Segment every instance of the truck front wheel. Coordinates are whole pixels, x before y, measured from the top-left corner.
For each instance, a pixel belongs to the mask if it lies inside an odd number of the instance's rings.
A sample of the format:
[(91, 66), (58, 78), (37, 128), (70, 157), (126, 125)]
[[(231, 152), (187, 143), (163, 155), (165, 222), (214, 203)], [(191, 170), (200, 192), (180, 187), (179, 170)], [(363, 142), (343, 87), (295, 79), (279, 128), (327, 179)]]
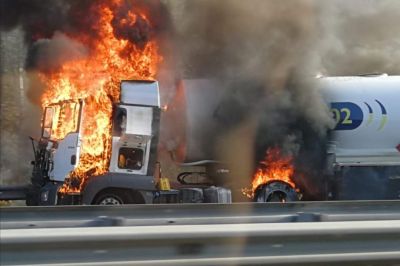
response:
[(97, 196), (96, 196), (93, 202), (94, 205), (113, 205), (130, 204), (134, 203), (133, 197), (130, 195), (129, 191), (125, 190), (115, 189), (111, 189), (100, 192)]

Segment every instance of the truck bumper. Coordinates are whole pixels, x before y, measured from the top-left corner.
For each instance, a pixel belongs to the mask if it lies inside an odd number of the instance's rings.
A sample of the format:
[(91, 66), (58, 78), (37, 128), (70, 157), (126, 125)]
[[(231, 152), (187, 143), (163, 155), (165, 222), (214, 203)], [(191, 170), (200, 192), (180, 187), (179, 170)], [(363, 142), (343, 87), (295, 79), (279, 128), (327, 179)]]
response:
[(46, 206), (57, 205), (58, 201), (58, 195), (57, 197), (58, 191), (58, 190), (62, 185), (62, 183), (60, 182), (56, 182), (52, 183), (48, 183), (40, 189), (40, 193), (39, 204), (41, 206)]

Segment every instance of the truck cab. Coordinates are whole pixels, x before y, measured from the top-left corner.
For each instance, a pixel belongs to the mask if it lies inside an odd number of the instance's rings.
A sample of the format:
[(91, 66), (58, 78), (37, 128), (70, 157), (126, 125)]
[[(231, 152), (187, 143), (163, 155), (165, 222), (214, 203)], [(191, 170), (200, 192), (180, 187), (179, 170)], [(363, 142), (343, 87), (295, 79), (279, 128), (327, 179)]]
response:
[(106, 204), (141, 203), (152, 203), (153, 199), (153, 193), (156, 189), (154, 177), (154, 170), (157, 158), (157, 148), (159, 135), (160, 113), (160, 103), (158, 82), (154, 81), (122, 81), (120, 102), (114, 105), (113, 109), (112, 142), (111, 155), (109, 171), (105, 174), (89, 179), (82, 193), (82, 204)]
[[(73, 204), (111, 204), (134, 203), (151, 203), (153, 199), (153, 193), (156, 188), (154, 178), (154, 167), (156, 162), (160, 115), (160, 104), (158, 83), (154, 81), (121, 81), (120, 101), (113, 105), (112, 126), (111, 154), (107, 171), (100, 175), (90, 176), (78, 192), (70, 191), (60, 193), (60, 189), (67, 181), (71, 182), (70, 174), (79, 166), (81, 147), (86, 144), (82, 140), (82, 123), (85, 112), (85, 100), (73, 101), (64, 101), (52, 104), (45, 108), (42, 123), (42, 136), (36, 149), (32, 182), (38, 195), (34, 201), (40, 205)], [(63, 122), (63, 126), (63, 133), (57, 125)]]

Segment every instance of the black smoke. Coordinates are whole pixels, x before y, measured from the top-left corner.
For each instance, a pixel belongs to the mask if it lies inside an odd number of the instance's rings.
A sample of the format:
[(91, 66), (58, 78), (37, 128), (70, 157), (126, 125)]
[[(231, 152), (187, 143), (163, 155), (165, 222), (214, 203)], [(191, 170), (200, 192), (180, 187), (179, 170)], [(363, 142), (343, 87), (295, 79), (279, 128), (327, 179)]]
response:
[[(147, 1), (143, 0), (137, 0), (133, 1), (125, 0), (119, 5), (114, 4), (113, 1), (105, 0), (17, 0), (13, 1), (1, 1), (2, 14), (0, 30), (6, 31), (19, 26), (24, 30), (24, 39), (30, 48), (27, 61), (27, 69), (47, 70), (56, 67), (52, 61), (54, 57), (64, 49), (69, 52), (69, 39), (74, 39), (78, 36), (85, 36), (77, 40), (90, 52), (91, 46), (100, 39), (98, 28), (101, 18), (104, 14), (104, 7), (109, 7), (113, 15), (112, 23), (114, 36), (118, 39), (127, 40), (141, 49), (150, 39), (162, 39), (171, 34), (171, 20), (167, 9), (160, 1), (154, 0)], [(52, 49), (52, 42), (55, 37), (58, 41), (55, 53), (47, 51)], [(136, 15), (135, 10), (139, 10), (146, 15), (147, 20)], [(47, 58), (49, 65), (44, 67), (43, 58)], [(59, 40), (63, 36), (62, 45)], [(135, 14), (135, 20), (130, 14)]]

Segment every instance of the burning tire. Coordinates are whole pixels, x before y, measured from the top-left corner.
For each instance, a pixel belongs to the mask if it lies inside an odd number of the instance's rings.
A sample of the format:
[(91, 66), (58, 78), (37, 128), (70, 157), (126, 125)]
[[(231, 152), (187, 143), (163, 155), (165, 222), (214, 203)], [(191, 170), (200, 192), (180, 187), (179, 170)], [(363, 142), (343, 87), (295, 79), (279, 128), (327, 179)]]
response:
[(254, 200), (256, 202), (285, 202), (298, 201), (299, 199), (298, 195), (294, 188), (288, 184), (284, 182), (280, 181), (273, 181), (261, 186), (256, 190)]
[(107, 190), (99, 193), (96, 197), (93, 202), (94, 205), (114, 205), (129, 204), (134, 203), (134, 201), (128, 191), (112, 189), (113, 190)]

